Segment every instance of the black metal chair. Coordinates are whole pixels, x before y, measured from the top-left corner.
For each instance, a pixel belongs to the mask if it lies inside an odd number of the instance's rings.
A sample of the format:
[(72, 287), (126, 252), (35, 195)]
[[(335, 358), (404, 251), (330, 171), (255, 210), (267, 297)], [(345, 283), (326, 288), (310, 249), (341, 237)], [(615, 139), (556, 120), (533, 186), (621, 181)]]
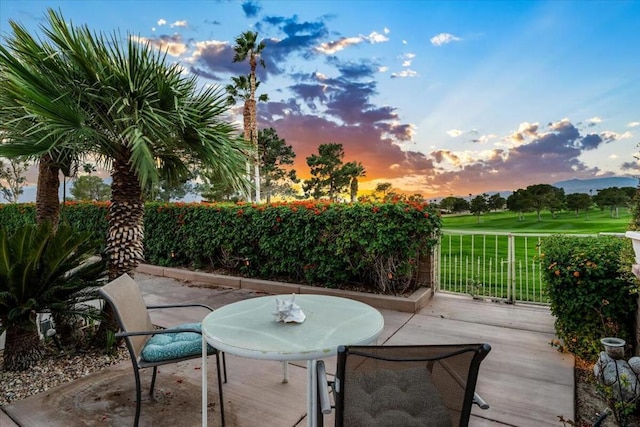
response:
[(463, 344), (459, 345), (388, 346), (341, 346), (338, 350), (337, 370), (334, 381), (326, 380), (324, 363), (318, 361), (318, 425), (322, 425), (323, 414), (331, 413), (329, 389), (332, 389), (335, 403), (335, 426), (361, 427), (468, 426), (473, 403), (485, 410), (489, 407), (475, 391), (480, 364), (492, 348), (487, 344)]
[[(202, 336), (200, 323), (187, 324), (168, 329), (155, 329), (147, 309), (155, 309), (185, 307), (203, 307), (211, 311), (211, 307), (201, 304), (182, 304), (146, 306), (136, 282), (129, 275), (125, 274), (97, 290), (101, 297), (113, 307), (120, 330), (115, 337), (123, 337), (129, 351), (134, 371), (136, 386), (136, 409), (134, 427), (138, 426), (141, 409), (141, 390), (140, 369), (153, 367), (153, 371), (149, 394), (152, 399), (158, 366), (202, 357)], [(220, 360), (219, 353), (215, 348), (208, 346), (208, 355), (216, 355), (217, 377), (222, 425), (225, 426)], [(226, 364), (222, 353), (224, 377), (224, 382), (227, 383)]]

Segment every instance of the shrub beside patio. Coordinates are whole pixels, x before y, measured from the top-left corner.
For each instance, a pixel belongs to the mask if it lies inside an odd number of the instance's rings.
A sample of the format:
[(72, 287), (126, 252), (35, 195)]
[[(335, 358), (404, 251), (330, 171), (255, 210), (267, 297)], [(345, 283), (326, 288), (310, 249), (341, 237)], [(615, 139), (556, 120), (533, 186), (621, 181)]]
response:
[(585, 360), (595, 360), (603, 349), (599, 339), (613, 335), (631, 342), (636, 302), (634, 277), (631, 273), (631, 263), (621, 255), (630, 247), (627, 239), (606, 236), (581, 238), (558, 234), (544, 239), (542, 245), (542, 273), (548, 286), (552, 312), (556, 318), (556, 333), (562, 342), (557, 344), (562, 350), (566, 350)]
[[(440, 216), (425, 204), (408, 202), (342, 204), (313, 201), (251, 205), (253, 204), (147, 203), (145, 211), (145, 259), (150, 263), (163, 266), (187, 267), (212, 270), (221, 268), (238, 275), (333, 287), (354, 284), (372, 291), (397, 294), (414, 291), (421, 283), (418, 276), (420, 258), (430, 253), (437, 242), (441, 225)], [(79, 230), (90, 231), (98, 238), (105, 239), (107, 227), (108, 203), (67, 203), (61, 213), (62, 218)], [(5, 205), (0, 210), (0, 222), (11, 229), (35, 217), (33, 204)]]

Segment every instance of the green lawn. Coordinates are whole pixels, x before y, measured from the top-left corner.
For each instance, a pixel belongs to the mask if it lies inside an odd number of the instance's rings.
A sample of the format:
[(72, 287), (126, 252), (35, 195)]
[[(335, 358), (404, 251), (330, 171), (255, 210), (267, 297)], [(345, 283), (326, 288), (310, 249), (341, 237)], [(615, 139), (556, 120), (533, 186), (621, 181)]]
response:
[(612, 218), (609, 210), (603, 211), (593, 209), (589, 214), (581, 213), (577, 216), (572, 212), (563, 211), (556, 214), (556, 218), (552, 218), (550, 212), (542, 212), (541, 221), (537, 221), (537, 213), (526, 213), (523, 221), (518, 221), (518, 215), (512, 212), (493, 212), (482, 215), (479, 222), (477, 217), (472, 215), (442, 215), (443, 230), (498, 231), (502, 232), (549, 233), (596, 234), (601, 232), (614, 233), (625, 233), (631, 220), (631, 213), (626, 209), (619, 209), (619, 218)]
[[(619, 218), (612, 218), (609, 211), (592, 210), (589, 214), (581, 213), (578, 217), (572, 212), (561, 212), (556, 214), (556, 218), (552, 218), (550, 213), (544, 211), (539, 222), (536, 213), (527, 213), (523, 222), (519, 220), (517, 214), (510, 212), (496, 212), (482, 215), (479, 222), (475, 215), (459, 215), (443, 216), (443, 234), (440, 247), (440, 289), (499, 298), (513, 298), (517, 300), (536, 302), (546, 302), (546, 298), (540, 272), (540, 264), (538, 258), (540, 243), (545, 239), (534, 234), (567, 233), (576, 234), (625, 233), (631, 220), (631, 213), (625, 209), (619, 211)], [(510, 264), (509, 250), (512, 254), (513, 260)]]

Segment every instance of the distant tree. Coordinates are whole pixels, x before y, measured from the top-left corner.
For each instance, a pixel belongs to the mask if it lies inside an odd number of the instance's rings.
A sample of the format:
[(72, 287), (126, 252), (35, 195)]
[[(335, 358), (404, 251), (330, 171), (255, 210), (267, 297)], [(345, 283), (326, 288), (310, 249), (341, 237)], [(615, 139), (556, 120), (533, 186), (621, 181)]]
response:
[(524, 200), (537, 214), (537, 220), (541, 222), (541, 211), (545, 209), (551, 209), (552, 214), (563, 206), (564, 202), (564, 190), (558, 188), (548, 184), (536, 184), (527, 187), (524, 194), (525, 195)]
[(17, 158), (10, 158), (4, 160), (0, 159), (0, 192), (5, 200), (10, 203), (18, 203), (19, 197), (24, 191), (23, 187), (26, 185), (26, 179), (25, 174), (30, 164)]
[(555, 187), (553, 187), (552, 193), (548, 199), (547, 206), (552, 215), (552, 219), (556, 217), (556, 212), (560, 211), (564, 209), (566, 205), (565, 198), (564, 189)]
[(470, 205), (469, 201), (468, 201), (463, 198), (459, 197), (450, 196), (444, 198), (440, 203), (440, 209), (453, 213), (458, 213), (470, 210)]
[(409, 201), (421, 203), (425, 202), (424, 196), (423, 195), (419, 193), (415, 193), (415, 194), (409, 196), (407, 199)]
[(470, 204), (469, 209), (471, 213), (477, 217), (477, 222), (479, 223), (481, 214), (489, 211), (489, 207), (487, 202), (488, 194), (482, 194), (484, 195), (479, 195), (473, 198)]
[(598, 190), (598, 193), (593, 198), (594, 203), (602, 210), (607, 208), (610, 209), (611, 218), (612, 217), (618, 218), (618, 209), (628, 204), (630, 200), (628, 193), (624, 190), (617, 187), (612, 187), (604, 189)]
[(592, 199), (590, 195), (585, 193), (574, 193), (566, 195), (566, 205), (567, 209), (574, 211), (576, 216), (579, 216), (579, 211), (587, 211), (591, 207), (592, 203)]
[(524, 213), (532, 210), (528, 197), (526, 190), (522, 189), (518, 189), (509, 196), (506, 201), (507, 209), (512, 212), (516, 212), (518, 215), (518, 221), (524, 221)]
[(487, 204), (489, 209), (495, 211), (503, 209), (506, 203), (506, 199), (503, 197), (498, 193), (491, 195), (487, 200)]
[(318, 148), (319, 155), (314, 154), (306, 158), (307, 164), (310, 168), (311, 178), (303, 183), (303, 190), (307, 196), (316, 199), (327, 197), (332, 201), (336, 201), (339, 194), (343, 192), (351, 182), (350, 167), (345, 168), (342, 160), (344, 156), (344, 152), (342, 144), (332, 143), (327, 144), (321, 144)]
[(246, 189), (239, 191), (237, 187), (230, 184), (221, 174), (219, 170), (215, 169), (200, 170), (197, 181), (192, 192), (199, 193), (204, 201), (208, 202), (231, 201), (235, 202), (240, 201), (249, 201), (250, 192)]
[(73, 183), (73, 187), (70, 190), (73, 199), (81, 201), (105, 201), (110, 199), (111, 195), (111, 188), (108, 184), (104, 183), (103, 179), (97, 176), (89, 175), (85, 175), (76, 178)]
[(386, 199), (388, 193), (392, 192), (393, 190), (392, 184), (388, 182), (382, 182), (377, 184), (372, 194), (375, 199), (378, 200), (382, 201)]
[(625, 193), (628, 199), (627, 205), (631, 208), (634, 200), (636, 196), (637, 189), (633, 187), (621, 187), (620, 189)]
[(285, 140), (279, 137), (273, 128), (268, 129), (260, 130), (258, 134), (258, 143), (261, 154), (261, 165), (263, 184), (261, 187), (267, 203), (270, 203), (272, 195), (279, 194), (290, 194), (292, 191), (291, 184), (299, 182), (294, 168), (288, 170), (284, 167), (293, 165), (296, 155), (291, 145), (286, 145)]
[(358, 189), (359, 185), (358, 178), (366, 176), (366, 172), (364, 166), (359, 162), (352, 161), (344, 165), (344, 173), (349, 176), (350, 180), (349, 186), (350, 192), (350, 201), (353, 203), (357, 201), (357, 197)]
[[(252, 92), (251, 91), (251, 75), (243, 75), (235, 77), (231, 77), (232, 83), (224, 87), (228, 95), (227, 100), (230, 105), (235, 105), (239, 100), (243, 101), (243, 118), (244, 140), (251, 141), (251, 129), (252, 124), (251, 119), (251, 109), (250, 104)], [(251, 167), (253, 154), (246, 152), (247, 159), (246, 168), (247, 180), (251, 181)], [(262, 94), (258, 96), (258, 102), (268, 102), (268, 94)], [(255, 89), (257, 90), (261, 82), (255, 80)], [(251, 200), (251, 195), (247, 193), (247, 198)]]
[(155, 183), (150, 183), (144, 190), (145, 200), (152, 201), (168, 202), (175, 200), (183, 199), (188, 194), (194, 192), (194, 186), (187, 177), (177, 181), (170, 182), (164, 179), (161, 180)]
[(245, 108), (248, 107), (249, 111), (249, 116), (250, 138), (255, 154), (254, 162), (255, 170), (255, 176), (254, 180), (255, 190), (255, 202), (260, 203), (260, 172), (259, 161), (258, 138), (257, 115), (257, 107), (255, 97), (257, 84), (256, 71), (258, 63), (264, 68), (266, 63), (261, 57), (262, 52), (266, 47), (266, 43), (263, 41), (258, 42), (258, 32), (247, 31), (240, 34), (235, 40), (233, 62), (242, 62), (248, 59), (250, 67), (249, 82), (250, 91), (249, 98), (245, 104)]

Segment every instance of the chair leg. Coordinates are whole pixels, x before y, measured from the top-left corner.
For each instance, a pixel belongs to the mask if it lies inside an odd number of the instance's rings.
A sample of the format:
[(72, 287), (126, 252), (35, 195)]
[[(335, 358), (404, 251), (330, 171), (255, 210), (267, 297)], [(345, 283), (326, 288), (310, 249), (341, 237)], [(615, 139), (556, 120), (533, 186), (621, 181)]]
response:
[(156, 378), (157, 370), (157, 366), (154, 366), (153, 369), (152, 379), (151, 381), (150, 392), (149, 394), (151, 399), (153, 400), (154, 398), (154, 389)]
[[(221, 373), (221, 367), (220, 363), (219, 352), (216, 353), (217, 374), (217, 378), (219, 394), (220, 403), (221, 425), (225, 427), (224, 405), (223, 392), (222, 388)], [(225, 383), (226, 381), (226, 371), (225, 373)], [(224, 352), (223, 354), (223, 362), (224, 360)], [(226, 365), (225, 368), (226, 370)]]
[(140, 414), (141, 410), (141, 384), (140, 375), (138, 367), (134, 365), (134, 374), (136, 385), (136, 410), (134, 422), (134, 427), (138, 427)]
[(227, 378), (226, 361), (225, 354), (226, 353), (222, 352), (222, 361), (223, 365), (224, 379), (224, 383), (227, 383)]

